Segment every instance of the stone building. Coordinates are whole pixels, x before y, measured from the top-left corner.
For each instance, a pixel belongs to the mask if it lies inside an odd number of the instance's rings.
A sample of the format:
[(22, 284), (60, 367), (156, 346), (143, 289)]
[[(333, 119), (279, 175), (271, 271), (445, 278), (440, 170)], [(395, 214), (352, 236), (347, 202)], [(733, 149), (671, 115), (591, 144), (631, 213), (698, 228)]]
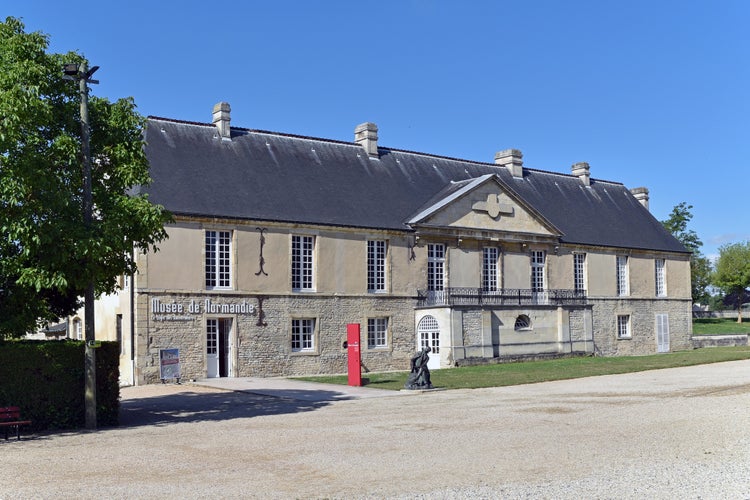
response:
[(690, 253), (648, 212), (648, 191), (593, 178), (587, 163), (575, 163), (570, 174), (524, 168), (521, 151), (510, 149), (497, 153), (493, 162), (476, 162), (379, 146), (376, 126), (369, 122), (355, 127), (353, 143), (230, 126), (230, 105), (221, 102), (214, 107), (213, 124), (149, 117), (145, 133), (153, 183), (141, 189), (175, 215), (159, 252), (137, 255), (139, 274), (124, 278), (120, 294), (102, 299), (97, 310), (97, 337), (122, 340), (122, 382), (141, 384), (160, 380), (160, 353), (178, 354), (182, 378), (272, 376), (347, 372), (346, 327), (353, 322), (361, 326), (363, 367), (369, 371), (406, 370), (413, 352), (428, 344), (433, 350), (430, 368), (447, 368), (463, 362), (538, 354), (589, 353), (606, 356), (646, 354), (691, 348)]

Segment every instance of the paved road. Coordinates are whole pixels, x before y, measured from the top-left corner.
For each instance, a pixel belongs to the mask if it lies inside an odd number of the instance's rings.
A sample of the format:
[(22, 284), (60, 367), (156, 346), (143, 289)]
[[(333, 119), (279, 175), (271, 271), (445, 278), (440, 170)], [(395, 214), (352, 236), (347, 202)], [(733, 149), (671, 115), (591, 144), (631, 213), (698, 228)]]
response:
[(0, 499), (32, 498), (334, 498), (750, 498), (750, 360), (718, 364), (500, 388), (417, 393), (299, 383), (277, 379), (228, 379), (191, 384), (126, 388), (122, 389), (122, 427), (95, 431), (31, 436), (21, 441), (0, 442)]

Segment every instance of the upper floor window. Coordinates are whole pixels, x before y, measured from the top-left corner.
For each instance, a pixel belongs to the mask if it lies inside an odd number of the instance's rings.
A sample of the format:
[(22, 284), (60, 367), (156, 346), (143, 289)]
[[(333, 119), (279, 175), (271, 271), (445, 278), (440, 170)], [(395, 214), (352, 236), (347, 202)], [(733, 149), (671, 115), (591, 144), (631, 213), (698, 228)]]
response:
[(574, 263), (574, 290), (578, 292), (582, 292), (586, 290), (585, 279), (585, 267), (586, 253), (573, 253)]
[(382, 292), (386, 291), (386, 262), (387, 244), (385, 240), (369, 240), (367, 243), (367, 289), (369, 293)]
[(205, 285), (207, 289), (218, 288), (231, 288), (231, 268), (230, 264), (231, 246), (231, 231), (216, 231), (210, 230), (205, 232)]
[(308, 236), (292, 235), (292, 289), (296, 291), (310, 291), (314, 290), (313, 274), (313, 262), (314, 240), (314, 236)]
[(625, 296), (629, 295), (628, 261), (628, 256), (619, 256), (619, 254), (616, 258), (617, 286), (617, 296)]
[(482, 291), (498, 291), (498, 281), (499, 249), (496, 247), (485, 247), (483, 251), (482, 282)]
[(442, 244), (428, 244), (428, 283), (427, 283), (429, 291), (440, 291), (444, 290), (445, 266), (445, 246)]
[(665, 259), (655, 259), (655, 293), (657, 297), (663, 297), (667, 295), (666, 289), (665, 268)]
[(372, 349), (375, 348), (382, 348), (387, 347), (388, 318), (383, 317), (381, 318), (368, 318), (367, 330), (368, 348)]
[(541, 292), (545, 290), (545, 251), (537, 251), (535, 250), (531, 252), (531, 287), (533, 292)]

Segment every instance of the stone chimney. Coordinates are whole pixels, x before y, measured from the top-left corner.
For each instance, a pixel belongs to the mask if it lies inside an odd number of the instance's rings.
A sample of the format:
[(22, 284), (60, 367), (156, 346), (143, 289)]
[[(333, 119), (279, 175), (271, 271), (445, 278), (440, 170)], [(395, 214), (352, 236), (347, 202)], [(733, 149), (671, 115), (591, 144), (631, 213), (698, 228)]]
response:
[(638, 201), (649, 211), (649, 190), (645, 187), (638, 187), (630, 190), (633, 195), (636, 199)]
[(523, 156), (521, 151), (516, 149), (505, 149), (507, 150), (500, 151), (495, 154), (495, 164), (502, 166), (505, 166), (514, 178), (523, 178), (523, 163), (522, 158)]
[(213, 108), (213, 124), (215, 124), (222, 140), (231, 140), (230, 123), (230, 113), (231, 109), (229, 103), (225, 102), (218, 102)]
[(578, 177), (585, 186), (590, 186), (590, 167), (588, 163), (584, 162), (580, 162), (572, 165), (572, 175)]
[(378, 133), (378, 128), (376, 124), (369, 122), (365, 122), (355, 127), (355, 142), (363, 147), (368, 156), (373, 157), (379, 157), (377, 141), (378, 139), (377, 131)]

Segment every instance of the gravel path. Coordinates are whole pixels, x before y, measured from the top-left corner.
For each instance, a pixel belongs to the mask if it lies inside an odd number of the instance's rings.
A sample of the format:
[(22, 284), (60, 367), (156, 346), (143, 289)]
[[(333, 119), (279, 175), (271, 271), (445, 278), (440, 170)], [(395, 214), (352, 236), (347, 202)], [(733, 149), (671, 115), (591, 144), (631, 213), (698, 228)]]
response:
[(750, 360), (709, 365), (502, 388), (442, 391), (418, 394), (333, 401), (304, 400), (218, 390), (201, 386), (148, 386), (122, 389), (122, 427), (95, 431), (28, 436), (20, 442), (0, 441), (0, 499), (31, 498), (599, 498), (603, 499), (656, 498), (750, 499)]

